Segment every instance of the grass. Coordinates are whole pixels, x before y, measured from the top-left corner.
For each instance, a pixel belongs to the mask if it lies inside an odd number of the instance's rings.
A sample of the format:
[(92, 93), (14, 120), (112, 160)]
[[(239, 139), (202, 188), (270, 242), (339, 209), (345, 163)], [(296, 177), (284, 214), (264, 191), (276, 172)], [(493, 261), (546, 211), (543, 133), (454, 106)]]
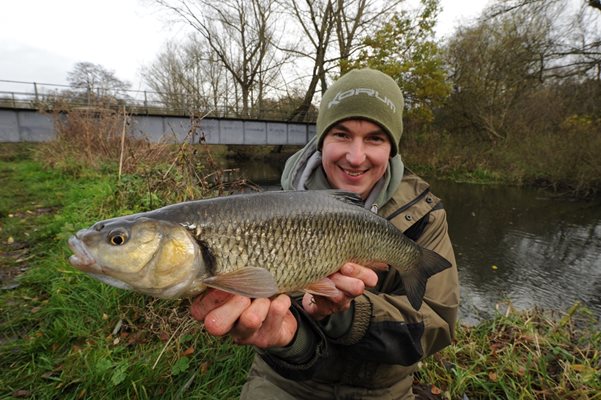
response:
[[(161, 181), (172, 189), (156, 189), (160, 184), (143, 175), (124, 175), (118, 180), (115, 165), (97, 166), (93, 169), (75, 165), (50, 168), (33, 157), (29, 146), (0, 144), (0, 176), (3, 189), (0, 193), (0, 278), (0, 398), (67, 399), (148, 399), (161, 398), (220, 399), (237, 398), (252, 357), (251, 348), (235, 346), (227, 339), (215, 338), (204, 334), (201, 325), (189, 317), (187, 300), (172, 301), (158, 300), (113, 288), (92, 279), (69, 266), (66, 239), (75, 231), (100, 219), (146, 208), (173, 200), (185, 179), (166, 178)], [(564, 313), (536, 311), (502, 313), (473, 327), (458, 326), (456, 343), (424, 361), (415, 382), (428, 386), (440, 398), (557, 399), (601, 399), (601, 339), (598, 322), (586, 309), (576, 306)], [(184, 175), (185, 168), (173, 164), (171, 170)], [(157, 175), (165, 178), (166, 165)], [(181, 152), (177, 159), (187, 159)]]
[[(1, 202), (2, 290), (0, 296), (0, 398), (17, 398), (22, 397), (46, 399), (113, 398), (179, 398), (185, 393), (187, 398), (236, 398), (252, 355), (251, 349), (234, 346), (226, 339), (219, 339), (202, 334), (202, 327), (188, 316), (188, 300), (160, 301), (136, 294), (118, 290), (98, 282), (76, 271), (68, 265), (67, 237), (76, 230), (113, 213), (136, 208), (124, 203), (114, 208), (113, 198), (117, 187), (115, 180), (103, 174), (80, 170), (76, 178), (57, 170), (49, 170), (29, 158), (19, 160), (3, 155), (0, 165), (3, 188)], [(27, 152), (18, 146), (14, 151)]]
[(577, 303), (567, 312), (535, 310), (517, 312), (509, 305), (504, 313), (499, 313), (493, 318), (471, 327), (463, 326), (458, 328), (455, 344), (423, 362), (417, 378), (425, 383), (436, 382), (433, 391), (449, 399), (458, 399), (466, 397), (473, 399), (601, 399), (601, 336), (598, 319), (588, 310)]

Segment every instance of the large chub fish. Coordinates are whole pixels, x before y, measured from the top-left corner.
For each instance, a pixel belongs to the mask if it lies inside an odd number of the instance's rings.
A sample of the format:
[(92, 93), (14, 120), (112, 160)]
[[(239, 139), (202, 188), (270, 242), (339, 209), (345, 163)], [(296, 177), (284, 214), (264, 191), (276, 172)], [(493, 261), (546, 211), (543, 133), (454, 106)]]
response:
[(69, 258), (72, 265), (111, 285), (165, 298), (191, 296), (211, 287), (250, 297), (269, 297), (275, 294), (305, 290), (320, 295), (331, 296), (338, 292), (327, 276), (335, 272), (347, 261), (370, 266), (388, 264), (399, 272), (410, 303), (416, 310), (421, 307), (427, 278), (451, 266), (448, 261), (433, 251), (419, 247), (387, 220), (361, 207), (359, 198), (354, 194), (337, 191), (283, 191), (239, 195), (179, 203), (148, 212), (115, 218), (100, 222), (70, 238), (69, 244), (74, 254)]

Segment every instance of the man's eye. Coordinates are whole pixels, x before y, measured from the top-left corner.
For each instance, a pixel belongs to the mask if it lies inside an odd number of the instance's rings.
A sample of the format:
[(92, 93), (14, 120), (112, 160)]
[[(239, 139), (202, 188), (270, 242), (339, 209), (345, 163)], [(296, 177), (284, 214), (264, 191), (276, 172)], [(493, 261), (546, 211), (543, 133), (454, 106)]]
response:
[(367, 140), (372, 142), (379, 143), (384, 142), (386, 139), (384, 137), (380, 136), (369, 136)]

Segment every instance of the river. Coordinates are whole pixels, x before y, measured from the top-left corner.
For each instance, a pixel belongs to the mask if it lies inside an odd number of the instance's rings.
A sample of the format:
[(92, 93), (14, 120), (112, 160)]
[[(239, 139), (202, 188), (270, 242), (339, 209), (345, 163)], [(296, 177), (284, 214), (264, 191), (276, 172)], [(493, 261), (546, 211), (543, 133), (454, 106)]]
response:
[[(449, 230), (456, 254), (461, 286), (461, 320), (469, 324), (490, 317), (494, 312), (497, 304), (509, 302), (517, 309), (529, 309), (534, 307), (564, 311), (579, 300), (601, 317), (601, 204), (560, 198), (537, 189), (490, 185), (463, 184), (429, 179), (433, 192), (442, 199), (448, 214)], [(242, 175), (253, 182), (269, 189), (277, 189), (282, 166), (256, 162), (238, 164)]]

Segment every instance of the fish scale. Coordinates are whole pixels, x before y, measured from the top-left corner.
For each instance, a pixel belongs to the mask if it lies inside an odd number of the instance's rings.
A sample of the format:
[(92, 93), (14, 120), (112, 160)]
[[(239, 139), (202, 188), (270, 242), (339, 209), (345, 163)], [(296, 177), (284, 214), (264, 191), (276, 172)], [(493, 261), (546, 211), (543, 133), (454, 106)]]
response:
[[(346, 236), (358, 235), (363, 220), (353, 213), (343, 214), (341, 218), (323, 218), (323, 215), (329, 216), (328, 209), (317, 207), (309, 212), (299, 212), (285, 219), (269, 214), (264, 218), (276, 221), (275, 226), (263, 220), (243, 220), (236, 230), (235, 240), (222, 240), (223, 236), (220, 229), (213, 233), (209, 229), (200, 233), (213, 251), (217, 261), (216, 269), (227, 273), (247, 266), (261, 266), (273, 274), (280, 290), (285, 292), (303, 286), (335, 271), (347, 260), (350, 246), (357, 245), (351, 240), (349, 246), (344, 246)], [(353, 257), (353, 261), (366, 261), (375, 257), (368, 254), (363, 258), (357, 256)], [(310, 264), (315, 264), (320, 268), (315, 268)], [(287, 264), (290, 268), (280, 268)], [(323, 243), (330, 243), (329, 247)]]

